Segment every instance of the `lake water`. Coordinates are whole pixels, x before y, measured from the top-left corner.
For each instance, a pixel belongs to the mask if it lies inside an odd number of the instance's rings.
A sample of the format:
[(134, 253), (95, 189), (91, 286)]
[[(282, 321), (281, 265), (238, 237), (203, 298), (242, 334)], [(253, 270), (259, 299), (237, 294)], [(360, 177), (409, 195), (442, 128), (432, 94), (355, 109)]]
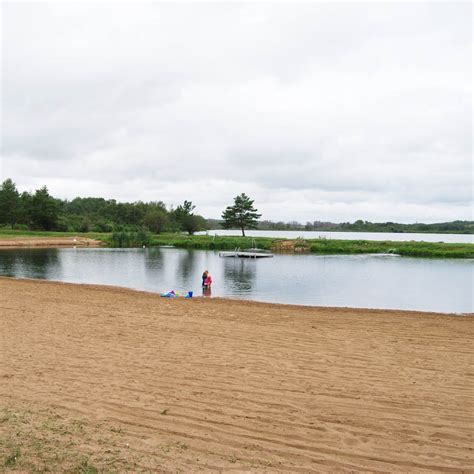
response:
[[(474, 235), (470, 234), (435, 234), (413, 233), (386, 233), (376, 232), (372, 233), (366, 232), (342, 232), (296, 231), (274, 231), (246, 230), (246, 235), (250, 237), (265, 237), (295, 239), (299, 237), (307, 239), (315, 239), (322, 238), (340, 240), (360, 240), (383, 241), (416, 241), (435, 242), (458, 243), (474, 243)], [(236, 230), (211, 230), (207, 232), (210, 235), (235, 236), (240, 236), (242, 231)], [(206, 232), (200, 232), (197, 234), (206, 234)]]
[(276, 255), (272, 258), (256, 259), (220, 258), (218, 252), (169, 248), (131, 249), (30, 249), (0, 250), (0, 275), (22, 278), (35, 278), (69, 282), (113, 285), (156, 292), (165, 292), (172, 289), (184, 292), (192, 290), (197, 297), (201, 295), (201, 273), (207, 268), (213, 276), (212, 296), (249, 299), (270, 302), (308, 305), (402, 309), (459, 313), (474, 312), (472, 291), (474, 263), (473, 259), (419, 259), (402, 257), (366, 255), (354, 256)]

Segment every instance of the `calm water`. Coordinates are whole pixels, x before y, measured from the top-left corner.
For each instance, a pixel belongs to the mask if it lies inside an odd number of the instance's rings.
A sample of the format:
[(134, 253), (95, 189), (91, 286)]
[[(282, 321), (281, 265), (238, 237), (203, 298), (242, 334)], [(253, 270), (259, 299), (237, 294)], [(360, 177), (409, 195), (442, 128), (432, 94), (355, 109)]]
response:
[(472, 291), (474, 260), (419, 259), (389, 256), (345, 256), (277, 255), (273, 258), (252, 260), (248, 259), (220, 258), (217, 252), (168, 248), (148, 249), (40, 249), (0, 250), (0, 275), (28, 278), (36, 278), (70, 282), (114, 285), (156, 292), (164, 292), (172, 289), (180, 291), (194, 291), (195, 295), (201, 295), (200, 278), (204, 269), (209, 269), (214, 279), (212, 296), (240, 298), (271, 302), (311, 305), (386, 308), (449, 312), (474, 312)]
[[(466, 234), (440, 234), (408, 233), (385, 233), (353, 232), (332, 232), (300, 231), (267, 231), (247, 230), (246, 235), (252, 237), (267, 237), (295, 239), (299, 237), (310, 239), (314, 239), (323, 238), (339, 240), (346, 240), (401, 241), (416, 241), (435, 242), (458, 243), (474, 243), (474, 235)], [(207, 234), (212, 235), (241, 236), (240, 230), (209, 230)], [(199, 234), (206, 234), (204, 231)]]

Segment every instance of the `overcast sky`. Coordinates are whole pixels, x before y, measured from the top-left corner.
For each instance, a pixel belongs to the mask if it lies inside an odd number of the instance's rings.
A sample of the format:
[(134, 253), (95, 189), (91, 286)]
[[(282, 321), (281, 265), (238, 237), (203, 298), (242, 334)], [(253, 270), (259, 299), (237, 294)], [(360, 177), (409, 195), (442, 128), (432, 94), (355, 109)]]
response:
[(118, 4), (2, 3), (1, 138), (0, 180), (12, 177), (20, 191), (33, 190), (45, 184), (55, 197), (97, 196), (129, 201), (161, 200), (169, 205), (192, 199), (201, 215), (217, 218), (238, 193), (247, 192), (266, 220), (378, 221), (429, 222), (472, 218), (472, 3), (450, 3), (206, 3), (200, 4), (132, 3)]

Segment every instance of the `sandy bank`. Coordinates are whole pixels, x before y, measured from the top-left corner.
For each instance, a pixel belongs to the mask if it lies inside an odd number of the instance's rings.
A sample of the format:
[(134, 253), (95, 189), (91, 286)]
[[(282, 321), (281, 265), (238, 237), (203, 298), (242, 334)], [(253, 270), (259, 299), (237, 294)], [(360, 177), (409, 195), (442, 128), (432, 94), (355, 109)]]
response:
[(37, 247), (97, 247), (103, 245), (102, 242), (92, 239), (80, 237), (9, 237), (7, 238), (0, 238), (0, 249), (5, 248), (14, 248)]
[(472, 371), (474, 318), (412, 312), (298, 307), (214, 299), (168, 300), (152, 294), (120, 289), (0, 278), (0, 464), (25, 471), (45, 466), (56, 472), (90, 466), (107, 471), (154, 470), (159, 472), (230, 471), (271, 472), (387, 471), (404, 472), (458, 472), (474, 470), (472, 445), (474, 388)]

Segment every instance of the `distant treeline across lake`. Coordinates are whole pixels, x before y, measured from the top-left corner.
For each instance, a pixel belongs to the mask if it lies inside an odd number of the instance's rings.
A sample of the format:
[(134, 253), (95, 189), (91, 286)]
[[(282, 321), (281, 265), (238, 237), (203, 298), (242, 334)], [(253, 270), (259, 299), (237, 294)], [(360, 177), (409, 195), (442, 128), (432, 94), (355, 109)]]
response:
[[(32, 192), (24, 191), (20, 193), (11, 179), (6, 179), (0, 186), (0, 228), (23, 230), (71, 232), (82, 232), (147, 231), (157, 234), (182, 231), (190, 234), (211, 229), (221, 229), (223, 221), (219, 219), (211, 219), (198, 214), (199, 204), (185, 200), (181, 205), (169, 206), (159, 200), (151, 201), (119, 202), (114, 199), (105, 199), (101, 197), (80, 197), (70, 200), (59, 199), (50, 195), (46, 185)], [(354, 222), (333, 223), (317, 221), (302, 223), (296, 221), (284, 222), (274, 222), (267, 220), (259, 220), (255, 222), (256, 230), (266, 231), (345, 232), (384, 232), (393, 233), (474, 234), (474, 221), (457, 221), (427, 224), (422, 223), (408, 224), (389, 222), (375, 223), (359, 219)]]

